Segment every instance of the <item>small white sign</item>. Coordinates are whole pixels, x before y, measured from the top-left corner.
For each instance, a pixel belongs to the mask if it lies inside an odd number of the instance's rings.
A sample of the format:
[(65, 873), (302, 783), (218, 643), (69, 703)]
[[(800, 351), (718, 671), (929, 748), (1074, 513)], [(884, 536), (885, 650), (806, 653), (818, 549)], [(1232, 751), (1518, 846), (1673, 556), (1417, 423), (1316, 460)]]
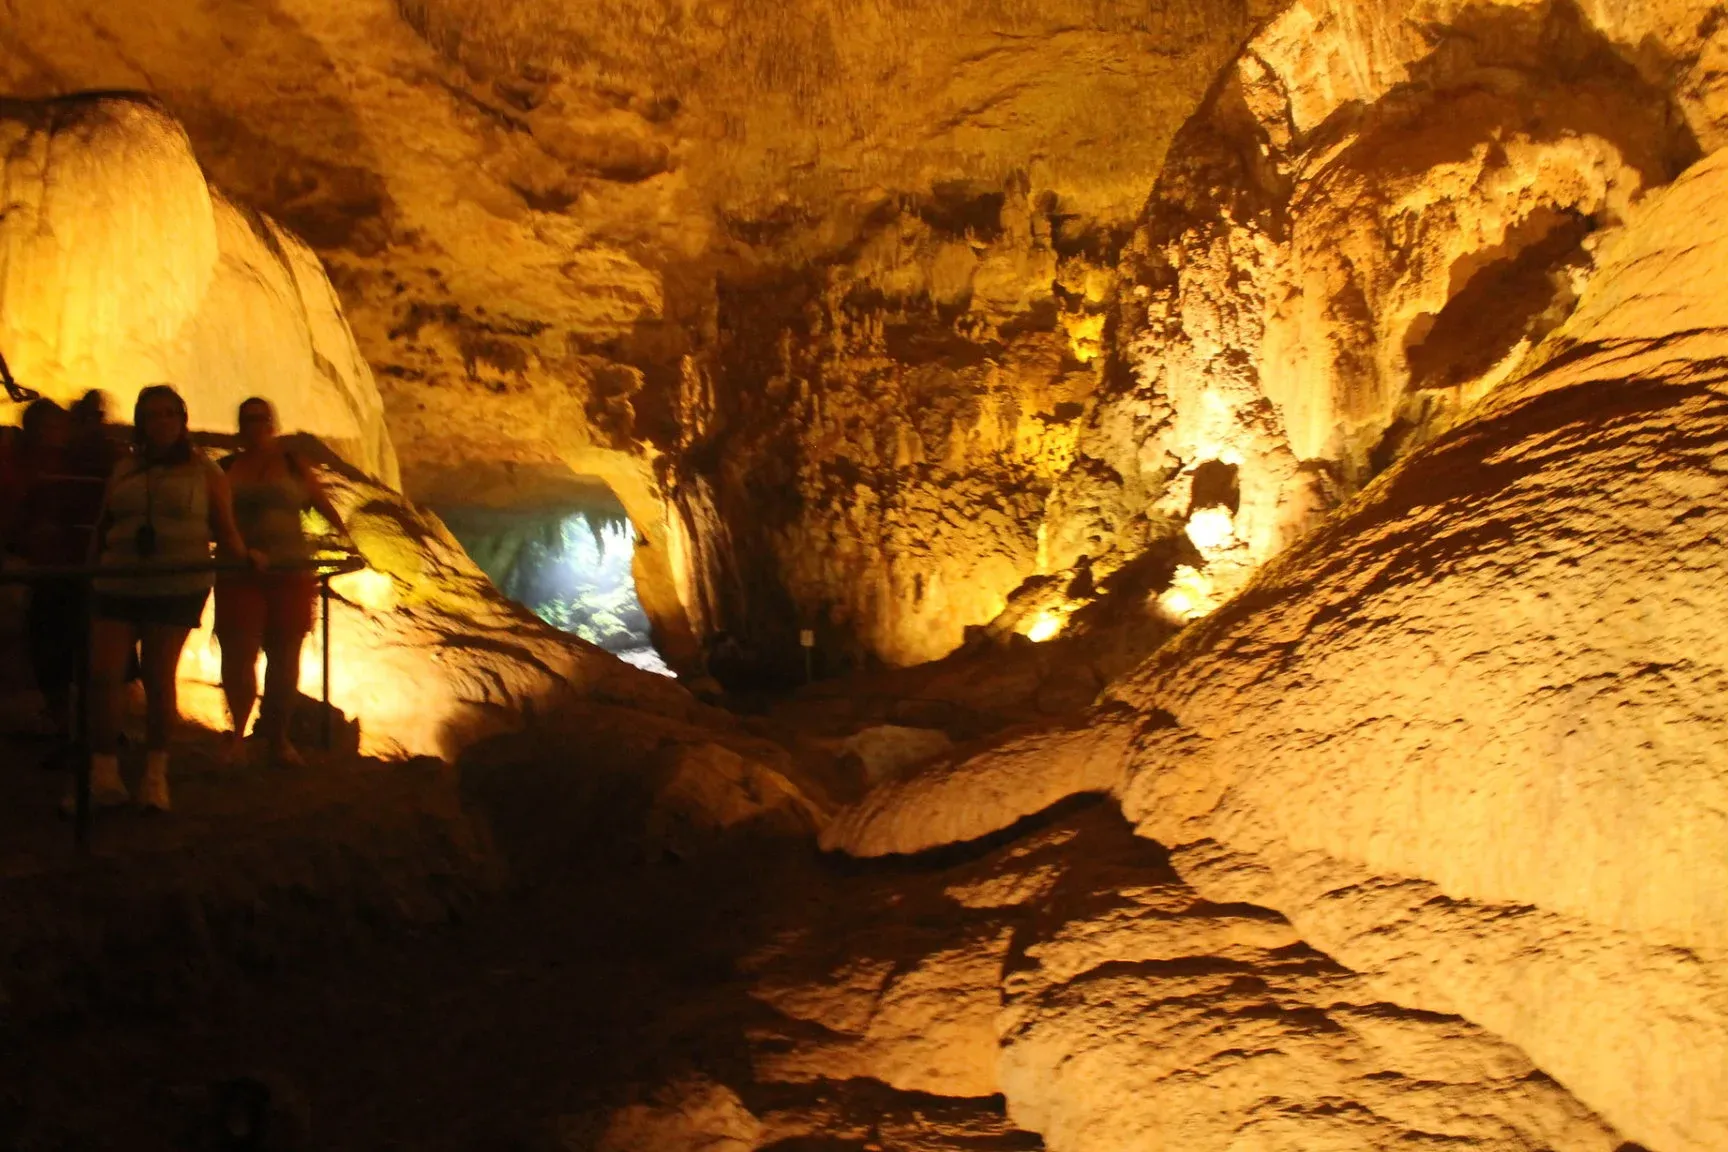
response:
[(808, 629), (800, 630), (799, 641), (802, 648), (813, 648), (815, 645), (815, 634), (813, 630)]

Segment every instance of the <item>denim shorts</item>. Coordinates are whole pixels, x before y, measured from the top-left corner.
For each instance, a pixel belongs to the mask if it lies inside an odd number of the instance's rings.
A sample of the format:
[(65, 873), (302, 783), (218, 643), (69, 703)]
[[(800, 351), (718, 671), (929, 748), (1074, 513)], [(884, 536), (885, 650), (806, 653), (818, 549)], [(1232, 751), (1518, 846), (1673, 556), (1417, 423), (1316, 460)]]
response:
[(94, 616), (99, 619), (128, 623), (137, 626), (154, 625), (196, 629), (201, 623), (205, 605), (210, 594), (208, 589), (192, 593), (146, 596), (97, 593), (94, 598)]

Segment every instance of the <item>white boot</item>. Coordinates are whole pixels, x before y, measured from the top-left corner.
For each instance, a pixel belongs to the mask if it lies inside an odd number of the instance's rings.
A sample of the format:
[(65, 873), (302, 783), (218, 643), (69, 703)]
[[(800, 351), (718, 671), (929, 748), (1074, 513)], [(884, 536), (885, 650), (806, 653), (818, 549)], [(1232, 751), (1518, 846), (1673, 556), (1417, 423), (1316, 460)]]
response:
[(143, 808), (164, 812), (171, 810), (167, 775), (168, 763), (168, 752), (152, 750), (147, 752), (145, 771), (140, 785), (138, 801)]
[(90, 758), (90, 789), (92, 804), (103, 807), (111, 807), (123, 804), (129, 799), (128, 791), (120, 775), (118, 756), (113, 754), (92, 754)]

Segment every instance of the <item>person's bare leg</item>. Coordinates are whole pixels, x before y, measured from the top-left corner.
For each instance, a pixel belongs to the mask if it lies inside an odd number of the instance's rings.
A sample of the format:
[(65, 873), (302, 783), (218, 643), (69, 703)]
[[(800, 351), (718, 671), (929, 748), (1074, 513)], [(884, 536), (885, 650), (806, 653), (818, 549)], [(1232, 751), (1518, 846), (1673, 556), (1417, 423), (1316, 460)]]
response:
[(304, 639), (303, 633), (269, 637), (266, 647), (265, 703), (261, 709), (259, 726), (267, 738), (270, 754), (278, 763), (291, 765), (300, 763), (300, 758), (290, 741), (291, 723), (294, 706), (297, 699), (300, 662)]
[(98, 804), (123, 803), (128, 796), (118, 770), (118, 739), (124, 707), (126, 674), (135, 635), (133, 625), (117, 621), (98, 619), (92, 622), (90, 641), (90, 667), (86, 709), (89, 743), (92, 797)]
[(238, 622), (226, 621), (218, 634), (221, 650), (222, 682), (233, 727), (228, 739), (225, 758), (230, 764), (240, 764), (244, 759), (244, 737), (258, 696), (257, 673), (257, 660), (262, 644), (262, 628), (250, 619)]
[(166, 812), (170, 806), (167, 778), (168, 748), (179, 718), (177, 702), (177, 672), (180, 655), (191, 630), (183, 627), (154, 624), (142, 628), (142, 667), (146, 696), (146, 768), (140, 787), (139, 801), (146, 807)]

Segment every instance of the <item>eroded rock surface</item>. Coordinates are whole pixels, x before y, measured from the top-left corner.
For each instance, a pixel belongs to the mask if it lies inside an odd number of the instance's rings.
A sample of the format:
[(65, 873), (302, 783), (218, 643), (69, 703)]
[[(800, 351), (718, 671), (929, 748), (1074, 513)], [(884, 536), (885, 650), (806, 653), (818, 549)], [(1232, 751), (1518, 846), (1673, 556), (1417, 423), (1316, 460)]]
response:
[[(1001, 846), (960, 858), (907, 861), (839, 883), (842, 896), (787, 910), (798, 917), (747, 960), (751, 995), (772, 1014), (750, 1028), (750, 1078), (734, 1081), (735, 1097), (764, 1122), (761, 1147), (774, 1147), (790, 1114), (803, 1116), (799, 1135), (845, 1140), (859, 1092), (874, 1092), (883, 1115), (897, 1094), (923, 1115), (920, 1147), (1017, 1147), (1035, 1132), (1044, 1148), (1093, 1152), (1147, 1147), (1378, 1150), (1455, 1146), (1612, 1152), (1621, 1138), (1512, 1045), (1456, 1015), (1409, 1009), (1384, 998), (1374, 983), (1303, 943), (1294, 924), (1262, 905), (1213, 903), (1179, 877), (1163, 849), (1131, 834), (1111, 805), (1101, 803), (1056, 815)], [(1000, 1133), (977, 1145), (954, 1138), (937, 1118), (946, 1110), (989, 1108), (993, 1096), (1007, 1112)], [(683, 1140), (698, 1139), (690, 1131), (706, 1090), (679, 1107)], [(715, 1118), (706, 1138), (723, 1139), (740, 1125)], [(788, 1108), (801, 1094), (826, 1106)]]
[[(1108, 695), (1141, 717), (1119, 765), (1118, 794), (1142, 833), (1174, 846), (1179, 871), (1212, 899), (1248, 901), (1283, 911), (1304, 939), (1352, 969), (1389, 1002), (1463, 1016), (1510, 1042), (1630, 1137), (1654, 1148), (1708, 1149), (1724, 1138), (1719, 1086), (1728, 1074), (1728, 909), (1722, 904), (1724, 780), (1713, 734), (1721, 728), (1725, 654), (1712, 619), (1724, 586), (1716, 555), (1725, 507), (1717, 447), (1725, 434), (1719, 339), (1728, 322), (1718, 289), (1728, 265), (1718, 219), (1728, 153), (1713, 154), (1648, 202), (1604, 246), (1601, 271), (1571, 320), (1537, 353), (1537, 367), (1385, 476), (1215, 615), (1190, 630)], [(1002, 823), (1049, 804), (1050, 792), (1011, 755), (992, 772), (988, 753), (961, 766), (975, 781), (934, 805), (939, 778), (839, 821), (829, 841), (868, 853), (936, 843), (972, 794)], [(1050, 777), (1077, 772), (1101, 737), (1090, 732), (1070, 751), (1050, 746)]]
[(411, 496), (436, 504), (460, 495), (485, 460), (500, 499), (530, 502), (557, 470), (609, 483), (636, 524), (638, 582), (661, 649), (677, 666), (700, 665), (702, 641), (725, 634), (753, 673), (798, 674), (798, 632), (813, 628), (830, 669), (940, 658), (993, 618), (1021, 632), (1052, 628), (1147, 555), (1152, 571), (1118, 578), (1176, 623), (1210, 611), (1334, 505), (1492, 388), (1571, 310), (1593, 271), (1595, 237), (1643, 193), (1722, 141), (1728, 106), (1716, 7), (1701, 0), (1645, 0), (1608, 10), (1547, 1), (1409, 6), (1368, 0), (1258, 4), (902, 4), (726, 5), (695, 13), (654, 0), (586, 7), (462, 0), (281, 0), (258, 12), (234, 0), (173, 0), (145, 27), (83, 1), (23, 7), (0, 33), (0, 79), (23, 96), (128, 87), (152, 91), (180, 118), (217, 183), (307, 237), (329, 266), (364, 354), (377, 370)]
[(1725, 780), (1713, 735), (1723, 723), (1725, 652), (1712, 619), (1724, 586), (1716, 551), (1728, 511), (1717, 448), (1728, 428), (1717, 349), (1728, 319), (1717, 288), (1728, 268), (1718, 217), (1728, 158), (1719, 152), (1651, 201), (1604, 254), (1606, 271), (1533, 373), (1493, 398), (1474, 419), (1394, 471), (1242, 598), (1135, 675), (1119, 698), (1168, 711), (1192, 738), (1166, 759), (1153, 738), (1135, 758), (1124, 804), (1146, 833), (1172, 844), (1215, 839), (1228, 853), (1197, 873), (1205, 890), (1246, 890), (1290, 914), (1306, 938), (1418, 1004), (1462, 1013), (1507, 1037), (1641, 1141), (1663, 1148), (1708, 1148), (1728, 1130), (1717, 1087), (1728, 1075), (1728, 906), (1716, 878), (1728, 867)]
[(581, 9), (539, 4), (175, 0), (142, 26), (97, 3), (20, 6), (0, 32), (0, 80), (20, 96), (130, 87), (153, 92), (183, 121), (215, 182), (306, 236), (329, 265), (364, 353), (378, 372), (410, 495), (436, 505), (468, 482), (474, 460), (567, 468), (613, 486), (646, 543), (639, 558), (643, 597), (669, 658), (689, 664), (695, 630), (744, 637), (758, 666), (794, 662), (799, 624), (819, 626), (830, 660), (912, 662), (945, 654), (1039, 567), (1038, 517), (1094, 387), (1112, 265), (1173, 135), (1266, 8), (1263, 4), (905, 4), (727, 5), (698, 12), (653, 1)]

